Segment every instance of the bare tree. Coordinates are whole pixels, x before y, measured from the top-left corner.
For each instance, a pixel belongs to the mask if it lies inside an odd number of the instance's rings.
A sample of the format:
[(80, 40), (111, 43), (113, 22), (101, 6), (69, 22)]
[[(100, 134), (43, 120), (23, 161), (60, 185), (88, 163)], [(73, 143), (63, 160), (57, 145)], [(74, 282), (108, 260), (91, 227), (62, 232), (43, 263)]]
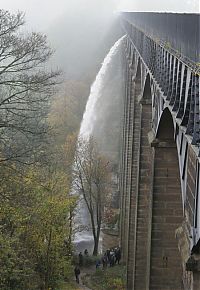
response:
[(47, 123), (45, 119), (49, 110), (50, 98), (54, 92), (55, 86), (58, 82), (58, 75), (61, 73), (57, 71), (50, 71), (46, 68), (47, 62), (52, 54), (52, 50), (48, 46), (46, 36), (36, 32), (28, 33), (22, 32), (22, 27), (24, 23), (24, 17), (23, 13), (11, 14), (8, 11), (0, 10), (0, 149), (3, 153), (0, 162), (12, 159), (22, 161), (25, 159), (30, 162), (38, 151), (42, 150), (40, 147), (47, 131)]
[(91, 137), (89, 140), (79, 138), (77, 145), (77, 149), (75, 154), (74, 173), (74, 188), (82, 195), (87, 207), (89, 214), (91, 222), (93, 236), (94, 240), (94, 244), (93, 255), (98, 255), (98, 250), (99, 240), (103, 216), (104, 206), (109, 195), (110, 177), (110, 173), (109, 162), (104, 156), (100, 154), (98, 150), (97, 145)]

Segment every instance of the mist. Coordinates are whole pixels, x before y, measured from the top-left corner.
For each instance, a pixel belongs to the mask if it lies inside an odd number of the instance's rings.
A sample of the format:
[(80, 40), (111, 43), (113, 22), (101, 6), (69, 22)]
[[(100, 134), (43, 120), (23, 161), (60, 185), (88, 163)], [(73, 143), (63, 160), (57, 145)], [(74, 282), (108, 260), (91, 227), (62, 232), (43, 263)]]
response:
[(41, 1), (37, 0), (28, 0), (30, 1), (22, 0), (1, 0), (0, 7), (2, 9), (6, 9), (12, 12), (15, 12), (19, 10), (25, 12), (27, 21), (33, 28), (38, 28), (43, 30), (48, 28), (54, 21), (66, 13), (70, 11), (75, 16), (76, 13), (81, 10), (85, 10), (85, 14), (89, 17), (91, 16), (91, 13), (95, 11), (100, 14), (103, 12), (107, 13), (107, 11), (149, 11), (178, 12), (195, 13), (199, 12), (200, 5), (198, 0), (170, 0), (166, 1), (154, 0), (150, 1), (146, 0), (109, 0), (105, 1), (97, 0), (76, 0), (72, 1), (68, 0), (62, 0), (52, 1), (45, 0)]
[[(10, 148), (16, 150), (14, 157), (18, 155), (17, 148), (26, 143), (23, 157), (29, 161), (29, 156), (36, 156), (37, 173), (33, 166), (28, 173), (27, 178), (23, 175), (22, 184), (18, 183), (7, 168), (12, 167), (14, 172), (17, 166), (5, 166), (6, 171), (2, 170), (2, 175), (5, 180), (2, 189), (8, 189), (8, 196), (3, 192), (2, 196), (5, 201), (6, 209), (2, 215), (5, 227), (1, 232), (5, 232), (5, 237), (1, 241), (5, 242), (5, 251), (2, 252), (6, 262), (10, 267), (5, 272), (6, 282), (8, 272), (12, 273), (18, 284), (17, 273), (31, 281), (33, 277), (40, 277), (39, 273), (33, 271), (42, 271), (46, 282), (46, 277), (62, 277), (64, 270), (63, 258), (67, 258), (67, 252), (71, 247), (71, 236), (69, 236), (70, 246), (64, 247), (66, 239), (66, 228), (62, 239), (59, 232), (58, 238), (53, 239), (49, 233), (58, 228), (66, 221), (66, 216), (70, 217), (70, 224), (72, 215), (71, 211), (72, 198), (66, 206), (64, 205), (67, 195), (71, 190), (70, 180), (72, 179), (73, 153), (69, 152), (70, 165), (65, 163), (67, 152), (64, 145), (67, 139), (78, 132), (91, 85), (97, 76), (102, 63), (107, 63), (104, 59), (116, 42), (125, 33), (121, 29), (119, 11), (145, 11), (183, 13), (199, 13), (199, 0), (101, 0), (0, 0), (0, 8), (16, 14), (19, 10), (25, 13), (26, 24), (24, 30), (40, 32), (46, 34), (50, 45), (55, 51), (54, 55), (47, 67), (62, 69), (63, 82), (51, 100), (49, 94), (45, 97), (46, 88), (50, 77), (43, 73), (43, 62), (40, 63), (35, 55), (35, 46), (30, 46), (29, 54), (38, 65), (38, 73), (33, 74), (26, 70), (26, 53), (23, 53), (22, 61), (18, 69), (18, 49), (14, 37), (2, 42), (2, 51), (4, 51), (4, 45), (11, 41), (12, 51), (8, 51), (2, 62), (1, 71), (8, 71), (4, 81), (8, 87), (9, 98), (4, 99), (5, 95), (2, 88), (3, 112), (8, 109), (8, 113), (3, 117), (6, 121), (1, 128), (1, 132), (5, 131), (2, 141), (5, 153), (9, 156)], [(122, 132), (123, 106), (125, 95), (125, 68), (122, 64), (120, 46), (109, 62), (109, 66), (100, 79), (100, 91), (96, 85), (94, 96), (98, 96), (96, 104), (91, 113), (93, 118), (87, 121), (93, 125), (92, 134), (97, 142), (101, 152), (107, 157), (112, 164), (114, 181), (112, 191), (113, 200), (118, 207), (119, 201), (117, 175), (119, 174), (120, 144)], [(47, 117), (52, 123), (51, 138), (46, 142), (46, 127), (42, 132), (45, 143), (40, 142), (40, 132), (37, 127), (46, 123)], [(48, 245), (49, 254), (48, 258), (56, 256), (55, 262), (60, 261), (60, 266), (52, 262), (41, 268), (40, 264), (46, 256), (44, 244)], [(59, 189), (57, 203), (60, 207), (52, 207), (54, 189), (50, 189), (55, 184)], [(53, 211), (52, 218), (61, 212), (59, 219), (59, 225), (54, 227), (53, 220), (49, 218), (48, 208)], [(43, 109), (43, 101), (37, 103), (37, 94), (42, 99), (48, 100), (48, 105), (52, 102), (54, 106)], [(33, 231), (38, 228), (38, 240), (31, 234), (27, 236), (29, 225)], [(36, 186), (36, 191), (33, 190), (36, 183), (35, 175), (38, 182), (42, 176), (42, 185), (48, 184), (47, 188)], [(11, 66), (14, 62), (13, 67), (4, 69), (7, 59), (12, 55)], [(15, 233), (10, 226), (10, 221), (21, 229)], [(47, 237), (55, 242), (55, 247), (50, 247)], [(60, 257), (54, 252), (54, 248), (62, 249)], [(7, 127), (10, 131), (10, 140), (7, 147)], [(29, 203), (32, 214), (38, 218), (31, 220), (29, 212)], [(24, 248), (23, 237), (27, 240), (30, 247)], [(46, 158), (53, 166), (47, 170)], [(45, 197), (40, 207), (38, 197)], [(82, 240), (84, 248), (88, 247), (86, 240)], [(33, 289), (40, 289), (43, 284), (38, 282), (38, 286)], [(68, 207), (70, 211), (65, 213), (63, 206)], [(44, 289), (56, 288), (48, 284)], [(84, 215), (83, 225), (88, 225)], [(33, 198), (27, 204), (27, 196)], [(53, 179), (51, 184), (51, 175), (46, 171), (51, 171)], [(196, 91), (196, 76), (193, 85)], [(44, 81), (40, 90), (40, 79)], [(14, 99), (12, 108), (9, 100)], [(35, 265), (36, 257), (38, 257), (39, 263)], [(21, 44), (21, 38), (17, 39), (17, 43)], [(44, 120), (36, 118), (44, 115)], [(19, 194), (24, 196), (24, 200), (19, 198)], [(9, 285), (14, 281), (9, 277)], [(128, 97), (134, 98), (131, 91)], [(60, 197), (64, 197), (62, 206)], [(54, 268), (54, 275), (49, 272)], [(24, 174), (27, 168), (22, 167)], [(7, 200), (10, 207), (11, 212), (7, 206)], [(45, 222), (42, 227), (40, 220)], [(18, 47), (23, 52), (22, 45)], [(21, 122), (24, 131), (21, 132)], [(18, 268), (14, 270), (15, 262)], [(17, 289), (23, 289), (16, 284)], [(74, 151), (78, 148), (74, 144)], [(13, 209), (15, 202), (17, 207)], [(38, 206), (32, 208), (32, 204)], [(39, 251), (43, 254), (38, 256)], [(11, 80), (7, 79), (7, 74)], [(48, 111), (48, 116), (44, 113)], [(54, 175), (54, 165), (56, 170)], [(90, 184), (91, 189), (94, 184)], [(41, 236), (46, 238), (41, 240)], [(26, 268), (24, 272), (22, 266)], [(49, 268), (48, 275), (46, 269)], [(44, 161), (40, 157), (44, 157)], [(7, 289), (6, 285), (3, 289)]]
[(118, 20), (117, 15), (113, 13), (113, 3), (108, 1), (107, 5), (101, 5), (100, 2), (96, 3), (90, 0), (86, 0), (87, 6), (83, 5), (77, 6), (74, 4), (67, 10), (64, 15), (55, 21), (47, 31), (51, 45), (56, 50), (54, 61), (65, 73), (66, 77), (81, 78), (86, 78), (93, 79), (105, 55), (116, 40), (121, 36), (120, 27)]
[(61, 68), (65, 74), (65, 78), (84, 78), (93, 79), (105, 55), (116, 40), (121, 36), (120, 25), (117, 16), (117, 11), (148, 11), (181, 12), (199, 12), (199, 0), (170, 0), (166, 1), (154, 0), (150, 1), (144, 0), (109, 0), (105, 1), (97, 0), (76, 0), (72, 1), (68, 0), (49, 1), (45, 0), (41, 1), (37, 0), (1, 0), (1, 8), (6, 9), (12, 12), (24, 11), (28, 29), (33, 30), (40, 31), (47, 34), (50, 44), (56, 52), (51, 65)]
[(154, 0), (149, 1), (145, 0), (133, 0), (135, 1), (128, 0), (118, 1), (116, 0), (117, 10), (122, 11), (144, 11), (165, 12), (174, 12), (179, 13), (177, 12), (184, 13), (198, 13), (200, 10), (200, 5), (199, 0), (181, 0), (183, 1), (177, 0), (170, 0), (166, 1)]

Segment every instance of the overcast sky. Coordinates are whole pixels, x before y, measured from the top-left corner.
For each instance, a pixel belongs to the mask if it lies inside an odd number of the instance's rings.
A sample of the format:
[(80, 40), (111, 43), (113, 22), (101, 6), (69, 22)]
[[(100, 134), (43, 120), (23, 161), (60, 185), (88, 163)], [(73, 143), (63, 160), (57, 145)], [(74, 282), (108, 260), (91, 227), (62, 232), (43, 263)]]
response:
[(134, 11), (132, 10), (143, 11), (161, 11), (184, 12), (199, 12), (199, 4), (200, 0), (0, 0), (0, 8), (9, 10), (14, 12), (18, 10), (26, 12), (26, 20), (28, 25), (35, 29), (44, 30), (51, 26), (56, 19), (68, 12), (71, 11), (71, 13), (76, 13), (76, 10), (83, 9), (87, 9), (88, 12), (100, 9), (102, 12), (102, 6), (105, 11), (106, 9), (115, 11), (118, 10), (127, 10)]
[[(115, 11), (147, 11), (180, 12), (199, 12), (199, 0), (0, 0), (0, 8), (8, 10), (12, 12), (23, 11), (25, 12), (26, 27), (28, 30), (37, 31), (47, 34), (50, 45), (56, 51), (52, 59), (53, 65), (57, 66), (65, 72), (67, 76), (81, 76), (87, 72), (93, 71), (92, 67), (100, 63), (110, 47), (116, 41), (119, 36), (117, 32), (118, 24), (115, 23)], [(114, 31), (116, 28), (116, 34)]]

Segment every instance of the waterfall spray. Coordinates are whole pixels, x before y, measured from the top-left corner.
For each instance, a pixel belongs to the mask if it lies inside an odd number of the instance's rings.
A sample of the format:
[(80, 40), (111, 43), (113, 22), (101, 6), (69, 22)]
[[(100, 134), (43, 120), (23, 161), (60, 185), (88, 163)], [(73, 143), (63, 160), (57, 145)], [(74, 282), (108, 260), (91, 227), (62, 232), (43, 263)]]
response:
[[(118, 49), (122, 42), (125, 36), (123, 36), (114, 44), (105, 58), (99, 71), (94, 82), (91, 87), (90, 92), (83, 117), (82, 123), (81, 124), (78, 139), (89, 139), (93, 133), (95, 120), (96, 120), (95, 112), (97, 111), (97, 103), (99, 99), (102, 95), (102, 91), (105, 84), (106, 76), (109, 66), (112, 62), (112, 61), (118, 50)], [(92, 248), (93, 242), (93, 236), (91, 230), (82, 230), (84, 231), (76, 232), (74, 242), (76, 245), (78, 250), (81, 251), (86, 247), (88, 248)], [(90, 229), (91, 227), (90, 222), (90, 218), (84, 201), (82, 199), (78, 205), (78, 213), (75, 219), (75, 223), (80, 225), (84, 225), (86, 228)], [(101, 242), (100, 245), (101, 248)]]
[(89, 138), (92, 134), (93, 128), (93, 124), (95, 120), (95, 111), (96, 107), (95, 106), (98, 100), (101, 96), (102, 91), (101, 93), (102, 88), (104, 85), (104, 78), (106, 75), (109, 65), (112, 61), (112, 60), (116, 53), (121, 43), (125, 36), (123, 36), (114, 44), (105, 58), (93, 84), (92, 84), (89, 97), (87, 102), (86, 107), (80, 129), (79, 135), (83, 138)]

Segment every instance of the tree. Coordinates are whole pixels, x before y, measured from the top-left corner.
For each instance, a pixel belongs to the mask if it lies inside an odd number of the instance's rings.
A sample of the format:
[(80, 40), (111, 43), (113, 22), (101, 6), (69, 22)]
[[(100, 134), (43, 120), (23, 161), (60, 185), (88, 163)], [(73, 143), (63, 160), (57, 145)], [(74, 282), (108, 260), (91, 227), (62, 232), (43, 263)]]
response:
[(48, 46), (46, 36), (39, 33), (34, 32), (27, 34), (23, 33), (21, 28), (24, 24), (24, 17), (23, 13), (11, 14), (8, 11), (0, 10), (0, 149), (3, 153), (0, 159), (0, 162), (10, 160), (16, 160), (27, 163), (31, 163), (39, 152), (44, 151), (42, 145), (45, 140), (48, 130), (48, 126), (45, 120), (49, 111), (50, 99), (55, 90), (55, 86), (58, 82), (59, 71), (47, 71), (46, 66), (47, 62), (52, 54), (52, 50)]
[(34, 249), (33, 255), (36, 266), (37, 272), (40, 277), (40, 288), (43, 290), (47, 290), (51, 288), (55, 289), (59, 280), (66, 278), (66, 266), (70, 264), (71, 244), (69, 244), (70, 226), (68, 218), (72, 207), (74, 203), (74, 198), (68, 196), (68, 176), (54, 166), (49, 168), (49, 170), (43, 170), (42, 184), (33, 184), (32, 193), (37, 196), (37, 201), (33, 208), (33, 209), (30, 221), (30, 228), (27, 236), (25, 240), (29, 249)]
[(103, 218), (103, 214), (104, 206), (109, 196), (110, 177), (110, 173), (109, 162), (98, 150), (97, 146), (92, 137), (88, 140), (83, 138), (79, 138), (75, 155), (73, 170), (73, 183), (74, 189), (78, 191), (82, 196), (84, 200), (88, 210), (90, 217), (94, 242), (93, 256), (98, 254), (98, 248), (101, 226)]
[(71, 210), (75, 202), (74, 198), (68, 195), (69, 187), (67, 175), (54, 166), (44, 168), (39, 170), (35, 165), (30, 167), (27, 171), (25, 176), (16, 173), (14, 165), (12, 169), (4, 165), (4, 171), (0, 172), (0, 179), (3, 181), (0, 190), (0, 289), (12, 290), (17, 289), (37, 289), (46, 290), (51, 288), (55, 289), (59, 281), (69, 277), (71, 273), (71, 240), (68, 238), (70, 234), (70, 222), (68, 218)]
[(49, 121), (51, 125), (56, 129), (54, 129), (56, 136), (54, 141), (56, 145), (64, 144), (68, 135), (73, 133), (79, 130), (80, 125), (84, 111), (89, 92), (89, 86), (83, 82), (75, 80), (68, 80), (63, 83), (62, 87), (52, 100), (51, 109), (49, 116)]
[[(59, 287), (58, 282), (70, 277), (69, 273), (72, 269), (71, 264), (71, 215), (75, 202), (74, 198), (69, 195), (70, 174), (66, 170), (65, 158), (61, 144), (56, 149), (53, 145), (48, 147), (48, 143), (52, 138), (52, 128), (48, 118), (51, 106), (52, 96), (59, 81), (59, 72), (49, 71), (46, 67), (52, 52), (47, 43), (46, 36), (38, 33), (23, 34), (24, 15), (20, 13), (13, 15), (6, 11), (0, 10), (0, 178), (1, 182), (0, 191), (0, 289), (40, 289), (45, 290)], [(46, 164), (46, 155), (50, 157)]]

